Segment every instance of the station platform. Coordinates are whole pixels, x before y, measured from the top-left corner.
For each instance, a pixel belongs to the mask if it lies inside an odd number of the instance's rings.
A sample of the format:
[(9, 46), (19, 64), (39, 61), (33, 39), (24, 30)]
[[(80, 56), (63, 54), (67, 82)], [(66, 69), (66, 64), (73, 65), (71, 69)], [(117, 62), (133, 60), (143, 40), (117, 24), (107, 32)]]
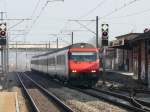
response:
[(18, 92), (0, 92), (0, 112), (19, 112), (18, 104), (17, 93)]
[(133, 76), (135, 74), (132, 72), (128, 72), (116, 70), (108, 69), (106, 69), (106, 72), (108, 72), (120, 74), (129, 76)]

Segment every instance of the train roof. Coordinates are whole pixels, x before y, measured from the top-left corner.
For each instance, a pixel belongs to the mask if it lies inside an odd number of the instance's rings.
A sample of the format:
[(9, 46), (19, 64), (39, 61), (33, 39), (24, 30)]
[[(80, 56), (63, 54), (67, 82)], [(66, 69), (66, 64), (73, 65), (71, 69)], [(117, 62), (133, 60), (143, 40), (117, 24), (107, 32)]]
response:
[(70, 45), (63, 48), (60, 48), (54, 51), (49, 52), (42, 54), (31, 57), (34, 58), (42, 56), (45, 56), (49, 54), (55, 53), (66, 49), (77, 48), (97, 48), (91, 44), (87, 43), (75, 43), (77, 44)]

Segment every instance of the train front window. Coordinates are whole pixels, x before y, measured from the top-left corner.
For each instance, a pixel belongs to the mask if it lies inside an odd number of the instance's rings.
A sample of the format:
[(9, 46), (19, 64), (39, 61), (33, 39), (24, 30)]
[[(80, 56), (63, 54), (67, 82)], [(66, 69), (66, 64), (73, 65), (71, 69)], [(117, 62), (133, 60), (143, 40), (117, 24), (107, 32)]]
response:
[(70, 53), (70, 59), (71, 59), (75, 61), (89, 61), (87, 62), (92, 61), (96, 61), (97, 57), (97, 53), (95, 52), (74, 52)]

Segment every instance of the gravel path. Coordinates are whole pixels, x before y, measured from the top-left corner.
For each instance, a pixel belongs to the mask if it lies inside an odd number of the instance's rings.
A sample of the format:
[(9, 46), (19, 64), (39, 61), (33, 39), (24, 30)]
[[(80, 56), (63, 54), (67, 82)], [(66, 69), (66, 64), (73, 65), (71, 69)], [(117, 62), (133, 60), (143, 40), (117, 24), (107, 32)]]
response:
[(110, 104), (103, 101), (100, 101), (100, 100), (96, 98), (85, 94), (71, 89), (66, 88), (60, 89), (62, 90), (58, 89), (49, 88), (49, 90), (53, 92), (56, 96), (60, 96), (58, 97), (67, 103), (66, 104), (70, 105), (73, 108), (75, 108), (75, 111), (78, 112), (124, 112), (126, 111), (116, 106)]

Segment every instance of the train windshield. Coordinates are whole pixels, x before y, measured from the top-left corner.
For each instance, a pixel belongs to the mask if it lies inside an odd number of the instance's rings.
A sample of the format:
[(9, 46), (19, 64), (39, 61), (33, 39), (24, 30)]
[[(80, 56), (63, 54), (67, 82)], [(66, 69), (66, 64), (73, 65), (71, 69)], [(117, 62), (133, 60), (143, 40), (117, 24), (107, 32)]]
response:
[(70, 59), (71, 59), (75, 61), (96, 61), (97, 57), (97, 53), (95, 52), (73, 52), (71, 53), (70, 54)]

